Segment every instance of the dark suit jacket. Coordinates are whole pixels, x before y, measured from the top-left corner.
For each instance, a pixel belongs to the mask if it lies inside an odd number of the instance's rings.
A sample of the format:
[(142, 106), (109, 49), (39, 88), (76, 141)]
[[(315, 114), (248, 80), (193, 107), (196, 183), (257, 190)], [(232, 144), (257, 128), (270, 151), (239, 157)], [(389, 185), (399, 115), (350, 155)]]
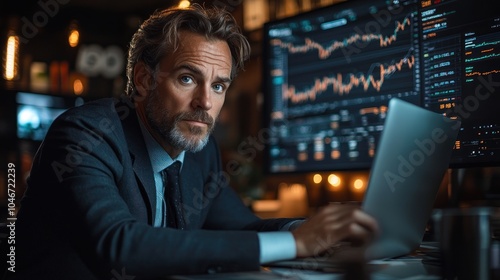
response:
[(204, 149), (197, 153), (186, 153), (181, 179), (184, 210), (187, 221), (187, 231), (152, 227), (156, 201), (153, 173), (134, 107), (127, 99), (116, 99), (110, 98), (92, 102), (69, 110), (56, 119), (36, 155), (28, 182), (28, 188), (22, 201), (16, 225), (16, 273), (8, 276), (16, 276), (20, 279), (132, 279), (153, 278), (173, 274), (185, 274), (253, 270), (259, 269), (259, 247), (257, 231), (277, 230), (290, 220), (286, 219), (261, 220), (245, 207), (238, 196), (228, 185), (229, 178), (222, 168), (218, 147), (212, 137)]

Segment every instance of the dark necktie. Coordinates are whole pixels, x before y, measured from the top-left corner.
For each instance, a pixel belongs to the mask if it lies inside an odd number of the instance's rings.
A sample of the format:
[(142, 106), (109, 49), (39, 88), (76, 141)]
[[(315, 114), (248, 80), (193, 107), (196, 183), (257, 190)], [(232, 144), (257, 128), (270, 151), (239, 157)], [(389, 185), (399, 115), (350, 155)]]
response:
[(165, 187), (165, 191), (164, 195), (166, 200), (167, 208), (167, 226), (169, 227), (183, 229), (185, 228), (185, 223), (183, 215), (181, 199), (181, 194), (179, 182), (179, 174), (181, 163), (180, 161), (175, 161), (175, 162), (163, 170), (163, 182)]

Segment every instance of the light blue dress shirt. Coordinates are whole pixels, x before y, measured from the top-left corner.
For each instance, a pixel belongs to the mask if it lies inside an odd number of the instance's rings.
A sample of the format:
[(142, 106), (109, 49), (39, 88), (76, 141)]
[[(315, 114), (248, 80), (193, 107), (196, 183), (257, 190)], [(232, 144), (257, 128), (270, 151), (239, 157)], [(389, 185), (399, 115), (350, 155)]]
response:
[[(139, 118), (140, 127), (143, 135), (151, 162), (154, 174), (154, 179), (156, 187), (156, 214), (154, 218), (153, 225), (156, 227), (162, 227), (162, 208), (164, 203), (163, 184), (161, 174), (160, 172), (177, 160), (183, 163), (185, 152), (181, 152), (177, 158), (173, 159), (170, 156), (152, 136)], [(293, 221), (280, 231), (272, 232), (259, 232), (258, 234), (260, 250), (260, 263), (262, 264), (282, 260), (291, 259), (296, 256), (296, 247), (294, 238), (289, 230), (290, 226), (294, 226), (297, 224)], [(299, 223), (302, 221), (295, 221)]]

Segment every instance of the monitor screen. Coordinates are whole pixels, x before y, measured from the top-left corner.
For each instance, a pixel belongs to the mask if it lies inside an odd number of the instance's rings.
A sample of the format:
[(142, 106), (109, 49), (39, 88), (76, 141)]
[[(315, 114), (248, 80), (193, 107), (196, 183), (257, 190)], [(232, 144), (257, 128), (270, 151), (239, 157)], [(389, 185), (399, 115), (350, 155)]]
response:
[(16, 114), (17, 132), (17, 138), (21, 139), (38, 141), (42, 141), (54, 119), (66, 110), (71, 107), (77, 106), (83, 103), (83, 99), (70, 97), (48, 95), (44, 94), (38, 94), (26, 92), (19, 92), (15, 95), (17, 110)]
[(287, 18), (269, 22), (264, 25), (263, 54), (264, 127), (271, 131), (264, 155), (267, 172), (274, 173), (364, 169), (370, 168), (384, 124), (388, 101), (396, 97), (462, 121), (462, 126), (452, 154), (451, 166), (500, 165), (500, 115), (496, 111), (500, 106), (500, 69), (496, 69), (500, 63), (500, 12), (492, 10), (493, 1), (472, 2), (455, 0), (427, 1), (405, 0), (350, 0)]

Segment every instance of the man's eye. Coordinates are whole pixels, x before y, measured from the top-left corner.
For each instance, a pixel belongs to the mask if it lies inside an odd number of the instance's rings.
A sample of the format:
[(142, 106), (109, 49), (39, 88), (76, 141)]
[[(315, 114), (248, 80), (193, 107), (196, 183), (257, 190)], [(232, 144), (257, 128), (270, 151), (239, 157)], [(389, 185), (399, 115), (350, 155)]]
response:
[(192, 78), (189, 76), (183, 76), (180, 78), (181, 82), (182, 82), (187, 84), (192, 83)]
[(217, 84), (213, 86), (213, 89), (217, 92), (223, 92), (225, 88), (222, 84)]

